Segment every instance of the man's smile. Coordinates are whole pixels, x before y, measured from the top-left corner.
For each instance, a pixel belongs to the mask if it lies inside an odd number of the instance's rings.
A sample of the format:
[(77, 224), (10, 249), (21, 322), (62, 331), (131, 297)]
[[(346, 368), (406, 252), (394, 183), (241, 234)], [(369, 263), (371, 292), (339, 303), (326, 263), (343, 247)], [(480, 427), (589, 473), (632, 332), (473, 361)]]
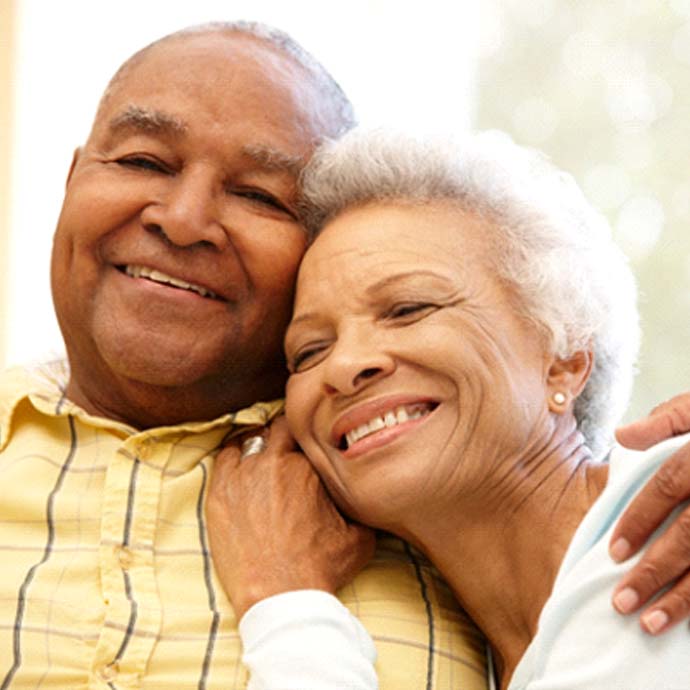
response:
[(194, 292), (203, 297), (214, 299), (222, 299), (213, 291), (203, 286), (188, 282), (178, 277), (172, 276), (156, 269), (141, 265), (131, 264), (117, 267), (120, 271), (133, 278), (142, 278), (154, 282)]

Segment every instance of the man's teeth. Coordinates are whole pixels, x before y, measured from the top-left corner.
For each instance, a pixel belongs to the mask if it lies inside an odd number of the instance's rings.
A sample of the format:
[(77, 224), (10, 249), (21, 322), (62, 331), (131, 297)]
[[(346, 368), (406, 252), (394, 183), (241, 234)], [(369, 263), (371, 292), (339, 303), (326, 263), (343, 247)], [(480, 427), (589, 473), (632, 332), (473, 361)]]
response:
[(185, 281), (144, 266), (134, 265), (127, 265), (125, 269), (126, 274), (135, 278), (145, 278), (159, 283), (171, 285), (178, 288), (194, 291), (204, 297), (217, 298), (215, 293), (201, 286), (188, 283)]
[(428, 404), (416, 404), (406, 406), (402, 405), (397, 407), (393, 410), (387, 412), (383, 415), (375, 417), (363, 424), (348, 432), (345, 436), (346, 443), (348, 448), (363, 437), (374, 433), (382, 429), (392, 427), (405, 422), (423, 417), (430, 413), (433, 408)]

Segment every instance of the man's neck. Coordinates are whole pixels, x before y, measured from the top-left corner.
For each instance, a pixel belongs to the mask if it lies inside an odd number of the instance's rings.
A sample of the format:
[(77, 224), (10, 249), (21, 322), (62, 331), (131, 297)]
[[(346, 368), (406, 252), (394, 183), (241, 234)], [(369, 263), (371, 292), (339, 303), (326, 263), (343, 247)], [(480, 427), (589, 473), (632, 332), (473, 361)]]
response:
[(246, 408), (257, 402), (275, 399), (282, 396), (282, 381), (267, 381), (252, 385), (235, 381), (233, 386), (227, 382), (217, 385), (199, 385), (172, 387), (154, 386), (133, 381), (114, 381), (112, 385), (97, 387), (80, 385), (79, 377), (72, 372), (66, 390), (66, 397), (90, 414), (120, 422), (139, 430), (199, 421), (209, 421), (226, 414)]

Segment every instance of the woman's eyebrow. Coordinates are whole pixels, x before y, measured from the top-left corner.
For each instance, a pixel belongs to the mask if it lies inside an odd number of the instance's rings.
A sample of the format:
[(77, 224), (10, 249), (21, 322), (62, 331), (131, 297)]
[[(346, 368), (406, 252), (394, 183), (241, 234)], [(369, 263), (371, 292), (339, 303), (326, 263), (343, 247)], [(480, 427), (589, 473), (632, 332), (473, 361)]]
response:
[(395, 286), (399, 284), (408, 282), (412, 279), (422, 278), (429, 279), (442, 283), (444, 287), (452, 287), (452, 283), (448, 277), (438, 272), (427, 269), (412, 270), (405, 271), (386, 276), (380, 280), (367, 287), (366, 292), (368, 296), (375, 296), (379, 291)]
[(296, 326), (301, 324), (312, 320), (316, 320), (317, 316), (315, 312), (306, 312), (291, 320), (286, 331), (285, 339), (287, 340), (288, 335), (293, 331)]

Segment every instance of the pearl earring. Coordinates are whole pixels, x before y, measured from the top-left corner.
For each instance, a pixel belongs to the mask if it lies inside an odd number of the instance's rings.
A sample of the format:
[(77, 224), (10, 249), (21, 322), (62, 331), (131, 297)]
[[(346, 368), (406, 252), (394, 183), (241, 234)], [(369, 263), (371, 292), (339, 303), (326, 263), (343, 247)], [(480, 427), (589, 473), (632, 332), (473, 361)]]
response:
[(559, 391), (555, 393), (554, 393), (552, 397), (554, 403), (558, 405), (563, 405), (566, 401), (566, 397), (564, 393)]

